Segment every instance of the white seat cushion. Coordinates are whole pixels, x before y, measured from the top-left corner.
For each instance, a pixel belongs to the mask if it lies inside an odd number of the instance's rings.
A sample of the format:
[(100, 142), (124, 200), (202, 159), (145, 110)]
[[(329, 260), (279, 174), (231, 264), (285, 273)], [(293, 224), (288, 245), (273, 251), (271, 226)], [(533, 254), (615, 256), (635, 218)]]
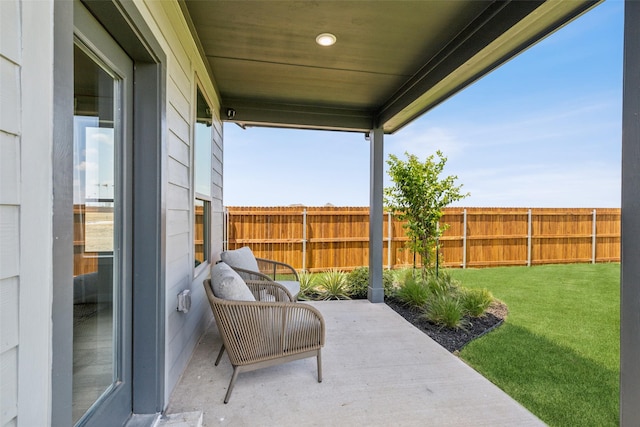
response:
[(268, 292), (266, 289), (263, 289), (259, 291), (259, 299), (260, 301), (269, 302), (274, 302), (276, 301), (276, 297)]
[(297, 281), (278, 281), (276, 282), (280, 284), (287, 288), (291, 294), (294, 297), (299, 294), (300, 290), (300, 283)]
[(211, 277), (212, 289), (215, 296), (219, 298), (228, 300), (251, 301), (256, 301), (250, 290), (242, 279), (230, 266), (223, 262), (221, 262), (211, 267)]
[(253, 253), (250, 248), (246, 246), (235, 250), (225, 251), (220, 254), (222, 262), (234, 267), (255, 272), (260, 272), (259, 267), (255, 257)]

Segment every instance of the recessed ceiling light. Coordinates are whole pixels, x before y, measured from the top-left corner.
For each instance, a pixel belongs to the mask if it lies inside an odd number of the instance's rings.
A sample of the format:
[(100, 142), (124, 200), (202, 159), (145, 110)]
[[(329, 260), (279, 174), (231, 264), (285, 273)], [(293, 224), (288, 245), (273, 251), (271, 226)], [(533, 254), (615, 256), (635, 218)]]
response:
[(316, 43), (322, 46), (331, 46), (336, 43), (336, 36), (330, 33), (321, 33), (323, 34), (319, 34), (316, 38)]

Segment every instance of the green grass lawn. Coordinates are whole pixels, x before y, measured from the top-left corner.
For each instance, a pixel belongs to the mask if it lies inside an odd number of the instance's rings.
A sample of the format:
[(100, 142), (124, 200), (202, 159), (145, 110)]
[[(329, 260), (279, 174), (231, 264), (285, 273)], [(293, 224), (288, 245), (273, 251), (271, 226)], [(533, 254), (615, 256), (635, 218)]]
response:
[(617, 426), (619, 422), (619, 305), (620, 264), (583, 264), (455, 270), (450, 273), (467, 287), (488, 289), (508, 306), (509, 314), (504, 324), (495, 331), (469, 344), (460, 354), (464, 360), (551, 426)]

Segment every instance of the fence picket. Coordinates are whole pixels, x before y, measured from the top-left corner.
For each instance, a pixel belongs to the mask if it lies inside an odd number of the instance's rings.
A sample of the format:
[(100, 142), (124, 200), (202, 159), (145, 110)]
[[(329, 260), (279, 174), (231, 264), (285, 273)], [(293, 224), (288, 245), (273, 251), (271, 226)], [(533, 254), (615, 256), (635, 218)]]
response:
[[(602, 262), (620, 261), (620, 208), (598, 209), (597, 223), (595, 209), (511, 208), (446, 208), (441, 222), (451, 225), (440, 239), (441, 266), (450, 267), (477, 267), (515, 265), (536, 265), (549, 263)], [(275, 208), (229, 207), (229, 235), (226, 239), (231, 250), (248, 243), (258, 256), (278, 259), (309, 271), (318, 271), (334, 268), (348, 270), (368, 264), (368, 231), (369, 211), (367, 207), (297, 207)], [(413, 265), (413, 254), (403, 248), (408, 240), (402, 227), (403, 223), (387, 212), (387, 225), (383, 231), (387, 249), (383, 263), (391, 269)], [(279, 224), (278, 230), (268, 229), (267, 224)], [(294, 223), (303, 225), (295, 228)]]

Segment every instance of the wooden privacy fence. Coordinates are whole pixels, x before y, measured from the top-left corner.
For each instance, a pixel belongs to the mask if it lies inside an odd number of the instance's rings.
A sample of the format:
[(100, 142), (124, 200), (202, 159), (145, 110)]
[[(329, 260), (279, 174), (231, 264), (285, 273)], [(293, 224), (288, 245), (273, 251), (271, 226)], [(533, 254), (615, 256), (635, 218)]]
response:
[[(456, 268), (571, 263), (619, 262), (620, 258), (620, 209), (612, 208), (599, 209), (511, 208), (447, 208), (441, 222), (450, 225), (440, 240), (440, 262), (443, 266)], [(225, 212), (225, 248), (234, 249), (248, 245), (258, 257), (274, 259), (288, 263), (300, 270), (319, 271), (334, 268), (347, 271), (368, 264), (369, 207), (228, 207)], [(386, 213), (383, 228), (383, 264), (389, 269), (413, 266), (413, 254), (404, 248), (407, 241), (402, 222), (390, 213)]]

